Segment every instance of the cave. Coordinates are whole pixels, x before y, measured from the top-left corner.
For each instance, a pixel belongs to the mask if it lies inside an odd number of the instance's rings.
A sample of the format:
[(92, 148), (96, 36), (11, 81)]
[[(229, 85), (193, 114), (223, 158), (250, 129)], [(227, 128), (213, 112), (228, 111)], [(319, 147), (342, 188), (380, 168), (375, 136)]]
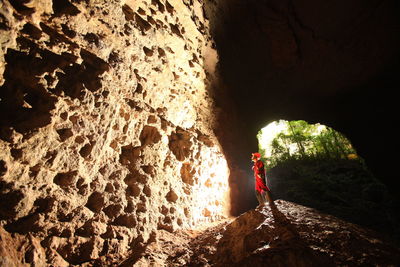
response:
[[(395, 95), (400, 85), (400, 53), (399, 47), (400, 35), (395, 25), (399, 25), (399, 4), (393, 1), (351, 1), (331, 1), (327, 2), (309, 1), (237, 1), (227, 3), (218, 1), (219, 8), (210, 19), (220, 59), (219, 64), (221, 78), (228, 89), (221, 98), (229, 98), (233, 102), (235, 114), (238, 122), (233, 131), (241, 134), (235, 137), (235, 146), (230, 153), (234, 164), (248, 167), (249, 155), (258, 149), (256, 137), (258, 131), (270, 122), (281, 119), (290, 120), (305, 120), (311, 123), (323, 123), (343, 133), (350, 139), (373, 173), (395, 193), (399, 181), (394, 178), (396, 162), (390, 149), (397, 146), (396, 127)], [(237, 203), (237, 215), (250, 207)]]
[[(396, 197), (395, 157), (391, 150), (397, 145), (395, 101), (400, 84), (400, 63), (399, 4), (395, 0), (347, 1), (245, 0), (125, 0), (121, 1), (59, 0), (4, 0), (0, 8), (0, 265), (9, 266), (197, 266), (310, 266), (362, 265), (367, 262), (394, 266), (400, 262), (398, 248), (387, 234), (334, 217), (307, 205), (286, 199), (276, 199), (274, 203), (256, 206), (251, 154), (258, 151), (257, 134), (262, 127), (275, 120), (304, 121), (324, 124), (338, 131), (348, 138), (373, 175)], [(393, 205), (398, 205), (398, 196)]]

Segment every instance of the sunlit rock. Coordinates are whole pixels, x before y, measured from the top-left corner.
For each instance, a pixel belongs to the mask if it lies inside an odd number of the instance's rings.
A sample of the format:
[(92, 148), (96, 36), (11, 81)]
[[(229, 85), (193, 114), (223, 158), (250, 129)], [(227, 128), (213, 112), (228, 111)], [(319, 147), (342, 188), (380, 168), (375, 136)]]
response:
[(194, 227), (229, 216), (228, 166), (214, 131), (216, 121), (211, 86), (218, 57), (209, 33), (208, 22), (203, 13), (203, 2), (195, 0), (192, 5), (186, 1), (124, 1), (120, 3), (105, 1), (90, 3), (86, 1), (5, 1), (0, 3), (0, 86), (0, 219), (7, 232), (31, 236), (40, 246), (22, 257), (18, 255), (7, 260), (18, 262), (18, 266), (33, 262), (39, 266), (44, 261), (53, 266), (79, 265), (84, 262), (115, 262), (129, 255), (129, 249), (138, 249), (159, 229), (172, 231)]

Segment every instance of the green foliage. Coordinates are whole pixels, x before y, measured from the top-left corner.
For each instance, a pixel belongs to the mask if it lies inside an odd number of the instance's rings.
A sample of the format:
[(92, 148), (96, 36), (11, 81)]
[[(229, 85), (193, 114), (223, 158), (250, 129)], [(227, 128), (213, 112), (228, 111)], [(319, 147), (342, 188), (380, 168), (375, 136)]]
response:
[(348, 139), (340, 133), (330, 128), (317, 124), (311, 125), (304, 121), (280, 121), (271, 127), (273, 135), (264, 139), (266, 133), (263, 128), (257, 135), (259, 142), (259, 151), (266, 165), (268, 183), (271, 189), (272, 194), (275, 199), (283, 199), (311, 207), (357, 224), (363, 225), (388, 234), (395, 238), (400, 244), (400, 219), (397, 211), (400, 203), (396, 203), (385, 185), (378, 181), (367, 168), (363, 160), (359, 157)]
[(366, 226), (381, 232), (389, 233), (394, 238), (400, 238), (399, 226), (400, 224), (396, 216), (397, 213), (393, 207), (393, 198), (390, 194), (386, 186), (380, 182), (367, 170), (363, 164), (357, 161), (344, 159), (293, 159), (283, 162), (271, 169), (267, 174), (269, 184), (274, 198), (287, 200), (320, 210), (321, 211), (360, 225)]
[[(259, 142), (259, 150), (263, 160), (267, 163), (267, 169), (270, 169), (278, 164), (287, 160), (313, 158), (344, 159), (348, 158), (359, 159), (355, 150), (352, 146), (350, 142), (345, 136), (331, 128), (318, 124), (309, 124), (301, 119), (297, 121), (280, 121), (279, 124), (284, 124), (281, 131), (275, 135), (275, 136), (269, 144), (263, 144), (262, 142), (263, 128), (257, 135)], [(267, 152), (269, 152), (269, 156), (267, 156)]]

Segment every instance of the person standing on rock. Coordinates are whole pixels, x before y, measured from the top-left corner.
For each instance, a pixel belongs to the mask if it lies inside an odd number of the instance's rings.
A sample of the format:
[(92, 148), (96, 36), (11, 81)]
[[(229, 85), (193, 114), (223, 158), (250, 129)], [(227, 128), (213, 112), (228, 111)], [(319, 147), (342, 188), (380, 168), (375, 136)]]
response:
[(261, 157), (260, 153), (252, 153), (252, 160), (254, 163), (253, 167), (255, 182), (255, 191), (257, 199), (260, 205), (264, 204), (267, 199), (269, 203), (272, 203), (272, 199), (270, 194), (270, 190), (266, 183), (266, 177), (264, 165), (260, 158), (262, 158)]

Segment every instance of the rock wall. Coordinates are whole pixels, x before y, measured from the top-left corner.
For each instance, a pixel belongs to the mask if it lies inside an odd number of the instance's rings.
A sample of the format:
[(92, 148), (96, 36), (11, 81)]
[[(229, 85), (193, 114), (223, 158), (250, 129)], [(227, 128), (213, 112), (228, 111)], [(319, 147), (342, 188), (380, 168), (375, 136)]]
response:
[(128, 0), (124, 1), (76, 0), (29, 0), (11, 1), (5, 0), (0, 5), (0, 212), (0, 222), (5, 231), (21, 238), (28, 236), (26, 254), (18, 264), (37, 262), (35, 258), (57, 266), (94, 261), (115, 262), (138, 249), (160, 229), (171, 231), (192, 227), (227, 216), (229, 211), (228, 168), (219, 143), (214, 134), (216, 111), (211, 97), (217, 57), (200, 0)]

